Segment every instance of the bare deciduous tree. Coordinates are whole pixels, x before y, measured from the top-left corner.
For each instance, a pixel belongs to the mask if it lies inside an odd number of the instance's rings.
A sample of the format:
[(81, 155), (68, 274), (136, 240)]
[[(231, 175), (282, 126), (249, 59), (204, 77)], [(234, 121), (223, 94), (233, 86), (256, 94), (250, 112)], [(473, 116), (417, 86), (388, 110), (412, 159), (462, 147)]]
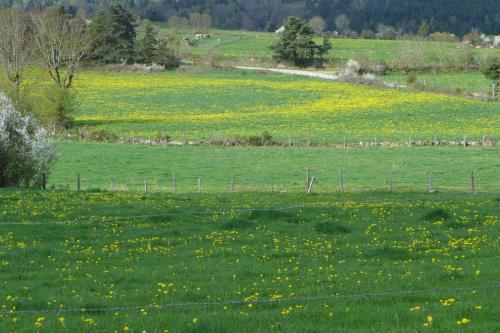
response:
[(47, 10), (42, 12), (32, 13), (32, 20), (35, 33), (35, 40), (50, 76), (59, 88), (68, 89), (72, 87), (73, 79), (76, 71), (90, 43), (90, 36), (86, 22), (79, 17), (71, 18), (66, 15), (55, 10)]
[(324, 31), (326, 27), (326, 23), (324, 19), (321, 17), (319, 16), (315, 16), (311, 18), (308, 23), (314, 31), (318, 34), (322, 33)]
[(17, 8), (8, 8), (0, 11), (0, 66), (13, 86), (15, 91), (19, 91), (23, 73), (29, 64), (29, 61), (32, 54), (32, 48), (33, 36), (31, 26), (31, 22), (28, 15)]
[(340, 14), (335, 18), (335, 22), (337, 27), (340, 31), (341, 33), (345, 34), (346, 30), (350, 28), (349, 27), (351, 22), (349, 18), (344, 14)]

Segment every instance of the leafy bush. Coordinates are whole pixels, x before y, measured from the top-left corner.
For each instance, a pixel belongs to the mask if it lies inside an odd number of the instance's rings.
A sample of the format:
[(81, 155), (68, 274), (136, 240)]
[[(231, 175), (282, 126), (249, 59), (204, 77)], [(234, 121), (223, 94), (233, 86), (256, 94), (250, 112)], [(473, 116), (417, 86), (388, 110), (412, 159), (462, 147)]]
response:
[(74, 124), (74, 120), (71, 114), (74, 112), (74, 103), (75, 97), (74, 92), (68, 89), (62, 89), (55, 87), (48, 90), (48, 98), (52, 105), (52, 109), (54, 119), (58, 126), (66, 129), (71, 128)]
[(416, 83), (417, 79), (417, 74), (413, 71), (409, 73), (407, 77), (407, 83), (411, 85), (412, 84)]
[(26, 185), (43, 186), (52, 164), (56, 156), (54, 148), (51, 141), (46, 135), (45, 131), (32, 116), (25, 116), (18, 112), (9, 97), (0, 92), (0, 187)]

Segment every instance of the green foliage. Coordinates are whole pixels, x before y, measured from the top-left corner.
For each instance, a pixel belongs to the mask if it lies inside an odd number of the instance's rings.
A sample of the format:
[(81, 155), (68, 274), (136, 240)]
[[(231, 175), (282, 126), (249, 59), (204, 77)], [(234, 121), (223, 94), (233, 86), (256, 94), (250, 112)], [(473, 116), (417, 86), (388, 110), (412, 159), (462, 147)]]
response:
[(285, 25), (285, 30), (277, 43), (274, 44), (270, 47), (273, 52), (273, 58), (279, 61), (283, 61), (291, 63), (297, 66), (304, 67), (311, 65), (314, 61), (316, 57), (320, 57), (327, 53), (331, 49), (331, 45), (327, 39), (325, 38), (323, 45), (317, 45), (314, 41), (315, 32), (307, 23), (296, 17), (289, 17)]
[(56, 87), (52, 87), (47, 90), (47, 97), (49, 101), (49, 110), (46, 110), (47, 113), (51, 114), (51, 118), (54, 120), (56, 125), (61, 128), (66, 129), (73, 127), (74, 123), (73, 114), (75, 110), (75, 104), (76, 96), (74, 91), (69, 89), (63, 89)]
[(92, 42), (91, 48), (93, 51), (90, 57), (103, 63), (131, 63), (134, 59), (135, 53), (136, 25), (135, 18), (132, 13), (123, 8), (118, 2), (114, 2), (109, 8), (108, 12), (99, 12), (96, 16), (91, 26)]
[(142, 38), (137, 42), (136, 60), (141, 63), (149, 64), (152, 63), (159, 52), (159, 48), (160, 42), (158, 34), (151, 22), (149, 20), (145, 20), (143, 24), (143, 30), (144, 30)]
[(498, 24), (493, 17), (492, 12), (498, 12), (498, 3), (493, 0), (461, 0), (439, 1), (405, 0), (377, 0), (363, 1), (351, 0), (343, 1), (321, 0), (306, 0), (305, 8), (309, 16), (320, 15), (327, 21), (328, 29), (335, 29), (335, 19), (341, 12), (350, 18), (350, 28), (357, 31), (364, 29), (376, 30), (382, 25), (395, 27), (409, 33), (415, 33), (421, 28), (420, 33), (427, 35), (427, 32), (440, 31), (448, 31), (461, 36), (465, 35), (474, 27), (491, 34), (498, 34)]
[(481, 68), (482, 73), (486, 76), (485, 77), (497, 83), (500, 79), (500, 57), (490, 57), (483, 65)]
[(363, 29), (361, 32), (360, 37), (364, 39), (373, 39), (375, 38), (375, 34), (373, 30), (367, 29)]
[(161, 39), (158, 44), (158, 48), (153, 57), (153, 61), (157, 64), (164, 66), (167, 69), (173, 69), (179, 67), (180, 63), (180, 58), (176, 51), (175, 46), (171, 46), (172, 43), (170, 43), (165, 39)]
[(426, 37), (428, 36), (430, 31), (430, 27), (428, 23), (425, 21), (423, 21), (419, 27), (417, 31), (417, 36), (422, 37)]
[(500, 79), (500, 57), (495, 56), (488, 59), (481, 68), (481, 70), (487, 79), (493, 80), (492, 81), (492, 100), (496, 100), (497, 91), (497, 87), (499, 83)]
[[(173, 17), (186, 22), (192, 13), (210, 13), (213, 24), (217, 28), (273, 31), (282, 24), (284, 18), (291, 15), (307, 18), (320, 17), (325, 21), (327, 30), (336, 29), (335, 19), (341, 12), (349, 17), (351, 29), (359, 32), (364, 29), (376, 30), (379, 24), (396, 27), (410, 33), (415, 33), (422, 22), (426, 21), (431, 31), (449, 31), (461, 36), (469, 32), (473, 26), (489, 34), (498, 34), (498, 22), (495, 15), (498, 11), (494, 0), (453, 0), (449, 1), (393, 0), (346, 0), (342, 1), (322, 0), (297, 1), (293, 0), (248, 0), (244, 1), (230, 0), (198, 0), (184, 1), (162, 0), (129, 0), (120, 2), (129, 10), (140, 17), (154, 21), (166, 21)], [(75, 15), (78, 9), (90, 17), (113, 1), (107, 0), (0, 0), (0, 7), (14, 5), (24, 8), (43, 6), (64, 5), (70, 14)]]
[(406, 80), (408, 84), (411, 84), (409, 85), (416, 83), (418, 78), (416, 72), (413, 71), (409, 73)]
[(32, 116), (26, 115), (22, 115), (8, 96), (0, 92), (0, 187), (13, 186), (44, 186), (53, 161), (56, 155), (51, 140), (47, 137), (46, 132)]

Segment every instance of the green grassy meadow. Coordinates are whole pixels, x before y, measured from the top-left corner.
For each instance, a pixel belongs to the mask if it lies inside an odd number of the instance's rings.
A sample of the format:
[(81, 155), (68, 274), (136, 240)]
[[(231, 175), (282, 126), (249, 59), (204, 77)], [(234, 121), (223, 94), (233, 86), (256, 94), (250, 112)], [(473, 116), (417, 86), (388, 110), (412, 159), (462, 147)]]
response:
[[(271, 52), (269, 48), (278, 38), (276, 34), (272, 33), (214, 30), (210, 30), (210, 38), (201, 39), (196, 46), (186, 46), (183, 51), (188, 54), (199, 55), (206, 54), (209, 50), (228, 59), (253, 59), (257, 61), (271, 58)], [(408, 49), (415, 47), (415, 41), (396, 40), (356, 39), (332, 38), (333, 48), (327, 56), (328, 60), (343, 63), (353, 58), (370, 56), (374, 60), (392, 61), (400, 54)], [(464, 48), (462, 43), (419, 41), (422, 50), (430, 59), (444, 53), (451, 53), (456, 52), (457, 48)], [(493, 49), (473, 49), (472, 52), (480, 57), (499, 52)], [(179, 40), (185, 37), (193, 37), (194, 30), (181, 30), (175, 32)], [(164, 32), (174, 32), (169, 29), (163, 29)], [(321, 43), (321, 39), (317, 38), (317, 42)]]
[[(479, 72), (470, 72), (466, 73), (425, 73), (417, 74), (417, 79), (421, 84), (425, 84), (427, 86), (447, 89), (452, 90), (460, 90), (475, 93), (491, 94), (491, 81), (485, 78), (483, 74)], [(385, 81), (394, 82), (398, 82), (405, 85), (407, 81), (407, 75), (399, 74), (391, 74), (379, 77)]]
[[(0, 326), (4, 332), (230, 332), (236, 329), (242, 332), (368, 332), (381, 331), (418, 332), (430, 329), (436, 331), (494, 332), (499, 322), (498, 289), (482, 289), (498, 285), (499, 196), (426, 194), (322, 195), (284, 194), (169, 195), (81, 192), (0, 190), (0, 264)], [(302, 206), (277, 211), (262, 208)]]
[(346, 191), (356, 192), (374, 190), (384, 191), (388, 189), (390, 173), (392, 169), (393, 190), (399, 192), (411, 190), (424, 191), (428, 190), (428, 171), (433, 172), (433, 185), (436, 190), (465, 192), (470, 191), (470, 172), (475, 171), (478, 191), (500, 192), (500, 154), (496, 148), (406, 147), (383, 148), (379, 147), (342, 149), (319, 147), (300, 148), (260, 147), (168, 147), (139, 145), (63, 142), (56, 144), (60, 155), (48, 184), (60, 188), (76, 189), (76, 174), (80, 172), (82, 189), (111, 190), (112, 181), (114, 190), (138, 192), (144, 190), (144, 178), (148, 183), (148, 192), (171, 192), (173, 186), (172, 173), (176, 173), (176, 191), (181, 192), (198, 192), (198, 178), (201, 178), (202, 192), (227, 192), (231, 190), (231, 180), (234, 176), (234, 191), (245, 191), (270, 192), (272, 183), (272, 190), (279, 192), (306, 192), (306, 169), (310, 169), (310, 177), (315, 176), (314, 190), (318, 192), (339, 192), (339, 171), (342, 170)]
[(495, 139), (499, 138), (500, 119), (497, 104), (429, 93), (407, 92), (356, 85), (280, 75), (239, 72), (171, 72), (155, 74), (120, 73), (90, 71), (79, 74), (76, 81), (78, 102), (74, 116), (77, 126), (95, 132), (104, 131), (118, 136), (150, 138), (166, 134), (173, 140), (212, 140), (251, 137), (268, 131), (275, 140), (305, 142), (308, 138), (316, 144), (331, 143), (342, 143), (344, 135), (350, 144), (362, 141), (408, 141), (409, 136), (414, 140), (462, 140), (465, 134), (469, 140), (480, 141), (484, 135)]
[[(75, 126), (54, 142), (59, 155), (50, 175), (47, 190), (19, 188), (0, 190), (0, 332), (196, 332), (200, 333), (243, 332), (496, 332), (499, 318), (500, 156), (496, 141), (500, 140), (499, 104), (437, 94), (381, 88), (280, 75), (238, 71), (209, 71), (192, 68), (155, 74), (84, 70), (75, 76)], [(194, 58), (212, 51), (228, 59), (269, 58), (268, 46), (277, 37), (264, 33), (211, 31), (212, 37), (185, 51)], [(331, 59), (335, 63), (366, 54), (377, 60), (391, 59), (411, 42), (334, 39)], [(429, 84), (482, 92), (487, 82), (477, 73), (418, 75)], [(224, 142), (262, 136), (267, 131), (275, 144), (267, 146), (224, 146)], [(465, 137), (473, 146), (404, 146), (404, 142), (441, 140), (458, 142)], [(453, 51), (457, 44), (423, 43), (429, 55)], [(171, 145), (126, 144), (132, 136), (142, 141), (169, 136)], [(307, 174), (314, 179), (312, 194), (306, 194)], [(35, 69), (31, 86), (46, 88), (45, 81), (37, 81)], [(383, 79), (405, 81), (405, 76), (393, 74)], [(101, 134), (103, 143), (94, 143), (92, 134)], [(472, 194), (471, 171), (474, 176), (476, 193)], [(82, 191), (76, 192), (78, 174)], [(434, 192), (429, 193), (430, 173)], [(483, 137), (492, 141), (481, 147)], [(473, 50), (483, 55), (491, 51)]]

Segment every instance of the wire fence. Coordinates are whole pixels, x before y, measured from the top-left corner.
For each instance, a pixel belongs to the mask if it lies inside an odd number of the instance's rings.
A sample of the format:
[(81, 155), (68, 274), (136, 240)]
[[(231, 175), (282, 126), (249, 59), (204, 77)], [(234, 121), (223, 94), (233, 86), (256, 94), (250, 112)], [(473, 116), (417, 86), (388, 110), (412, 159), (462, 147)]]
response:
[(481, 193), (500, 193), (500, 180), (496, 175), (498, 171), (494, 168), (484, 168), (479, 172), (462, 170), (458, 172), (408, 171), (403, 170), (382, 172), (369, 172), (365, 171), (358, 174), (354, 171), (348, 170), (307, 170), (301, 174), (290, 165), (290, 170), (277, 171), (266, 175), (250, 175), (230, 170), (223, 171), (208, 167), (202, 167), (191, 170), (187, 169), (180, 172), (164, 173), (160, 172), (150, 175), (139, 174), (123, 176), (109, 177), (92, 174), (76, 174), (72, 177), (64, 176), (61, 183), (61, 176), (57, 182), (49, 183), (48, 187), (52, 189), (74, 190), (78, 191), (93, 190), (116, 192), (170, 193), (174, 194), (187, 193), (225, 193), (248, 192), (303, 193), (327, 193), (400, 192), (422, 192)]
[(302, 303), (322, 301), (348, 300), (364, 298), (389, 297), (402, 297), (423, 294), (438, 294), (454, 292), (464, 292), (471, 291), (475, 292), (488, 290), (493, 291), (500, 289), (500, 284), (492, 285), (442, 289), (418, 290), (400, 291), (378, 292), (359, 294), (341, 295), (308, 296), (289, 298), (247, 300), (232, 300), (212, 302), (196, 302), (176, 303), (152, 305), (143, 305), (121, 306), (94, 308), (86, 308), (82, 307), (78, 308), (40, 309), (36, 309), (9, 311), (0, 312), (0, 315), (6, 316), (26, 314), (71, 313), (90, 313), (139, 311), (143, 309), (157, 309), (155, 310), (167, 309), (193, 307), (206, 307), (232, 305), (235, 306), (251, 304), (258, 305), (264, 305), (286, 303)]

